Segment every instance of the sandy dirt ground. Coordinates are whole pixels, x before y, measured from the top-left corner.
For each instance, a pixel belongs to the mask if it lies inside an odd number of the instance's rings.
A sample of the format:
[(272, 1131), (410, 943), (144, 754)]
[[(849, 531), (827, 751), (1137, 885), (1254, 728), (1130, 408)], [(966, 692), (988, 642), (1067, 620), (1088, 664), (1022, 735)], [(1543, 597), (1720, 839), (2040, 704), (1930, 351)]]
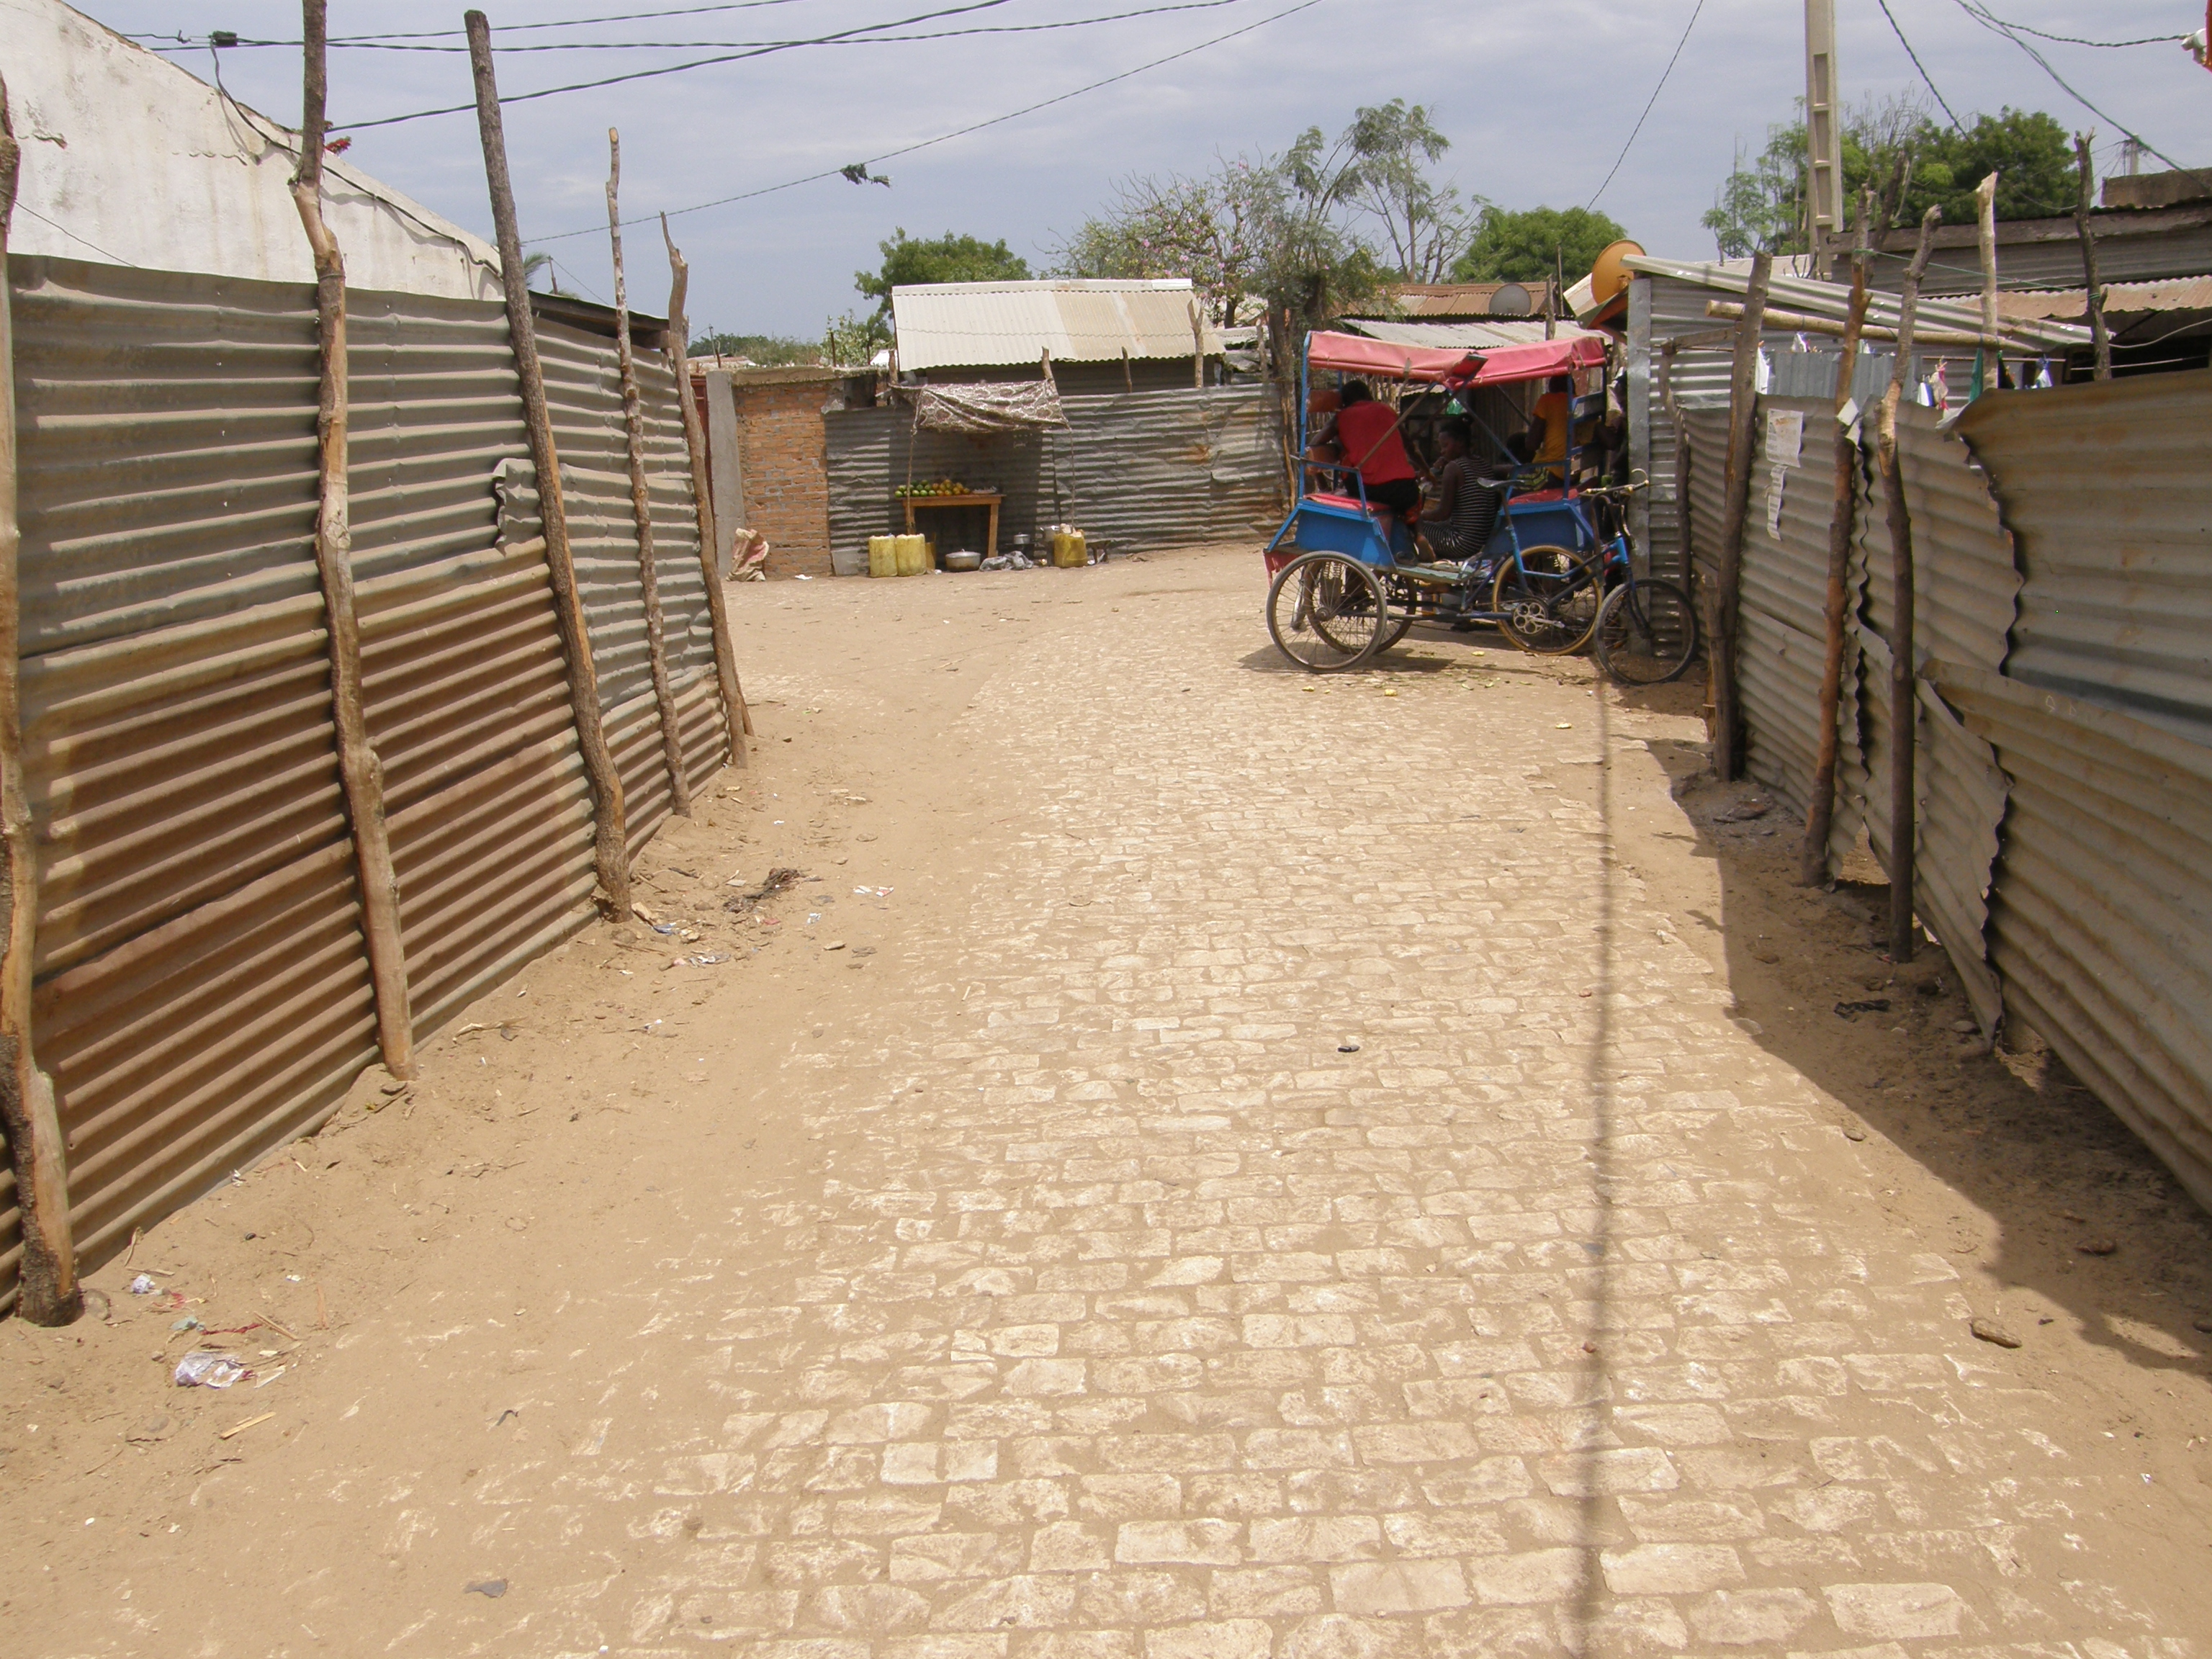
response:
[[(1376, 1659), (1566, 1653), (1977, 1654), (2177, 1659), (2212, 1651), (2212, 1224), (2028, 1034), (1984, 1054), (1940, 956), (1894, 970), (1878, 951), (1881, 890), (1790, 886), (1791, 825), (1705, 776), (1693, 692), (1604, 690), (1585, 665), (1418, 634), (1371, 672), (1318, 680), (1285, 671), (1265, 638), (1260, 561), (1243, 547), (1159, 554), (1088, 571), (738, 586), (731, 596), (758, 746), (646, 852), (638, 892), (662, 926), (596, 924), (428, 1041), (415, 1085), (368, 1076), (330, 1125), (156, 1228), (92, 1277), (94, 1314), (68, 1331), (0, 1325), (0, 1651), (9, 1655), (680, 1654), (716, 1645), (797, 1659)], [(220, 1392), (171, 1381), (194, 1350), (225, 1350), (252, 1374)], [(775, 870), (794, 884), (744, 909)]]

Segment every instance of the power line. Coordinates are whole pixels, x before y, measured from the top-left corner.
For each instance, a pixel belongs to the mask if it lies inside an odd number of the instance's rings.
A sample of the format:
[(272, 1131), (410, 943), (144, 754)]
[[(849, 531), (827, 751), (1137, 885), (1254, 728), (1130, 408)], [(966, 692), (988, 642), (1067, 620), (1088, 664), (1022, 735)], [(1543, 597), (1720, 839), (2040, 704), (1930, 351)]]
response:
[(1916, 70), (1954, 129), (1963, 134), (1965, 130), (1929, 76), (1892, 12), (1887, 0), (1876, 1)]
[[(1178, 0), (1177, 3), (1161, 4), (1100, 15), (1023, 25), (997, 25), (907, 34), (871, 34), (850, 40), (834, 36), (763, 40), (727, 40), (563, 42), (510, 46), (498, 48), (501, 55), (531, 52), (574, 51), (682, 50), (716, 48), (782, 49), (813, 45), (873, 44), (883, 41), (912, 42), (981, 34), (1057, 31), (1170, 13), (1219, 9), (1244, 0)], [(467, 46), (363, 41), (350, 44), (356, 50), (465, 54)], [(302, 41), (240, 38), (233, 44), (238, 48), (301, 48)], [(872, 27), (896, 27), (896, 23)]]
[(1990, 21), (2002, 24), (2004, 29), (2028, 34), (2052, 42), (2104, 49), (2120, 49), (2185, 42), (2191, 38), (2188, 34), (2172, 33), (2119, 40), (2099, 40), (2051, 33), (2029, 26), (1997, 19), (1983, 6), (1982, 9)]
[(1986, 7), (1966, 0), (1956, 0), (1961, 9), (1980, 24), (2009, 40), (2033, 59), (2062, 89), (2101, 120), (2106, 121), (2175, 170), (2180, 170), (2181, 164), (2148, 143), (2124, 124), (2099, 108), (2063, 79), (2038, 49), (2013, 32), (2013, 27), (1987, 10)]
[(1621, 151), (1604, 180), (1586, 204), (1585, 211), (1592, 209), (1611, 183), (1627, 156), (1680, 56), (1691, 33), (1702, 11), (1705, 0), (1698, 1), (1668, 62)]
[[(799, 0), (726, 0), (722, 3), (676, 8), (551, 21), (490, 25), (493, 34), (582, 27), (610, 22), (652, 20), (664, 17), (708, 14), (802, 3)], [(465, 30), (398, 32), (333, 37), (325, 43), (331, 46), (358, 44), (364, 41), (461, 38)], [(124, 38), (143, 41), (173, 40), (183, 46), (209, 44), (204, 38), (141, 33), (127, 34)]]
[[(834, 167), (781, 183), (668, 211), (668, 216), (678, 216), (758, 198), (845, 174), (848, 167), (867, 167), (946, 143), (1067, 101), (1251, 33), (1322, 3), (1322, 0), (1302, 0), (1286, 9), (1172, 53), (1036, 103), (842, 167)], [(530, 246), (599, 233), (601, 226), (527, 240)], [(622, 222), (626, 226), (650, 222), (659, 216), (647, 213)]]
[[(692, 69), (753, 58), (804, 46), (832, 44), (884, 30), (1000, 6), (1010, 0), (970, 0), (969, 3), (880, 23), (859, 26), (823, 36), (617, 75), (500, 97), (501, 106), (688, 71)], [(474, 102), (332, 126), (333, 132), (349, 132), (449, 114), (474, 112)]]

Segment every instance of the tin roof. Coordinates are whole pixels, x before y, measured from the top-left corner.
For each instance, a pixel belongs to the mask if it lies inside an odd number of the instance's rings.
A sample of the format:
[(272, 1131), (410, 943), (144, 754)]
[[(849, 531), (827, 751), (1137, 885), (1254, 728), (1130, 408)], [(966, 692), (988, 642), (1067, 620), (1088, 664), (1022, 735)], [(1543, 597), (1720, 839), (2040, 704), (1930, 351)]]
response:
[[(903, 285), (892, 291), (898, 366), (902, 371), (944, 367), (1034, 365), (1047, 349), (1057, 362), (1116, 362), (1125, 354), (1133, 360), (1189, 358), (1194, 353), (1194, 290), (1188, 279), (1130, 280), (1054, 280)], [(1218, 334), (1200, 305), (1198, 325), (1206, 356), (1217, 355), (1224, 349)]]
[(1527, 311), (1509, 311), (1508, 315), (1540, 317), (1550, 285), (1547, 279), (1536, 278), (1527, 283), (1400, 283), (1389, 288), (1389, 304), (1370, 303), (1345, 314), (1410, 320), (1485, 319), (1496, 316), (1495, 298), (1503, 289), (1519, 289), (1527, 297)]
[[(1770, 282), (1768, 304), (1771, 308), (1842, 320), (1848, 310), (1850, 289), (1845, 285), (1784, 273), (1784, 261), (1777, 259)], [(1628, 270), (1638, 275), (1664, 276), (1709, 289), (1717, 294), (1740, 298), (1748, 289), (1748, 262), (1689, 262), (1639, 254), (1624, 261)], [(1917, 325), (1929, 329), (1974, 332), (1981, 327), (1979, 300), (1923, 298), (1917, 302)], [(2080, 325), (2040, 319), (2005, 316), (2008, 333), (2044, 349), (2063, 349), (2088, 343), (2087, 331)], [(1898, 297), (1877, 290), (1871, 295), (1866, 319), (1871, 324), (1893, 328), (1898, 321)]]

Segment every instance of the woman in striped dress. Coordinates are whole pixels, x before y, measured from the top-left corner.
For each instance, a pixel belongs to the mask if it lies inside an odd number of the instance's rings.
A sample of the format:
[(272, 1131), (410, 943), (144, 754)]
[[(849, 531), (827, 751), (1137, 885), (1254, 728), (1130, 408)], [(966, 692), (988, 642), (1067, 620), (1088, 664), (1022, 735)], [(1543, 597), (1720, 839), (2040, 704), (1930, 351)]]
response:
[(1421, 530), (1438, 561), (1461, 562), (1480, 557), (1494, 528), (1500, 494), (1480, 480), (1477, 465), (1469, 455), (1470, 434), (1464, 422), (1449, 422), (1439, 428), (1439, 461), (1434, 477), (1436, 493), (1423, 510)]

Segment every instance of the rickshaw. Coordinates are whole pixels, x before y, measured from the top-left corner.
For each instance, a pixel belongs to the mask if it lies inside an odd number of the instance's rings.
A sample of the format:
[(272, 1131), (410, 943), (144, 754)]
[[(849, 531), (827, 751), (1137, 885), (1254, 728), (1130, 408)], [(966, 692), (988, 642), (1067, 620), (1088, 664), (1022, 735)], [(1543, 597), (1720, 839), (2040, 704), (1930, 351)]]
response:
[[(1357, 667), (1396, 643), (1416, 622), (1495, 626), (1522, 650), (1546, 655), (1573, 652), (1590, 644), (1602, 670), (1623, 683), (1650, 685), (1674, 678), (1688, 665), (1698, 643), (1693, 605), (1681, 587), (1638, 573), (1626, 531), (1626, 504), (1644, 480), (1607, 486), (1584, 477), (1584, 447), (1576, 438), (1605, 413), (1603, 391), (1591, 386), (1603, 372), (1607, 342), (1589, 333), (1477, 351), (1401, 346), (1358, 336), (1317, 331), (1308, 335), (1299, 386), (1300, 495), (1264, 552), (1271, 582), (1267, 610), (1270, 635), (1285, 656), (1311, 672)], [(1311, 459), (1307, 428), (1316, 372), (1354, 374), (1436, 392), (1455, 399), (1476, 389), (1569, 376), (1572, 382), (1565, 455), (1557, 463), (1518, 461), (1497, 434), (1470, 415), (1494, 447), (1498, 513), (1481, 555), (1457, 561), (1431, 557), (1413, 518), (1370, 504), (1355, 463)]]

